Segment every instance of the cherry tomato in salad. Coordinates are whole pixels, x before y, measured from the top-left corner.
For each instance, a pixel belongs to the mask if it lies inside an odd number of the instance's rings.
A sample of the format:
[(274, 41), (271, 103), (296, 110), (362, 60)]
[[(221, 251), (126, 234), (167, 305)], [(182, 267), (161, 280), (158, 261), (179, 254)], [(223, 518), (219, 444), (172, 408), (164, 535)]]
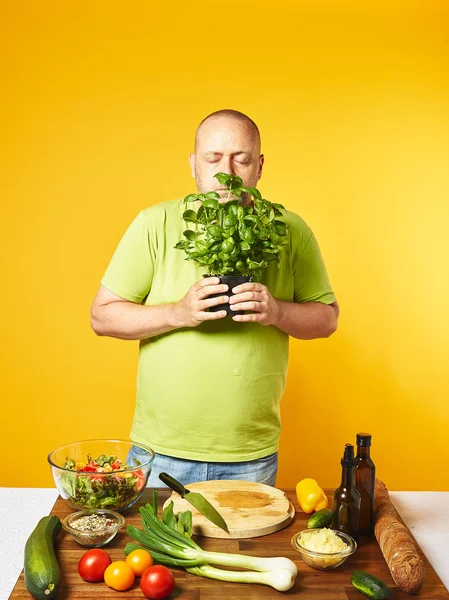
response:
[(140, 468), (139, 470), (134, 472), (134, 474), (137, 478), (136, 485), (138, 491), (140, 491), (145, 485), (145, 480), (146, 478), (144, 473)]
[(136, 549), (131, 552), (126, 558), (125, 562), (130, 565), (134, 572), (136, 576), (141, 577), (146, 569), (153, 565), (153, 560), (151, 555), (148, 551), (141, 549)]
[(140, 582), (140, 586), (143, 593), (148, 599), (155, 600), (162, 600), (168, 597), (174, 589), (175, 585), (175, 579), (172, 573), (167, 567), (160, 565), (155, 565), (146, 569), (141, 578)]
[(90, 463), (86, 465), (81, 469), (81, 472), (95, 472), (98, 466)]
[(133, 569), (124, 561), (115, 561), (108, 566), (104, 574), (104, 582), (110, 587), (118, 591), (124, 591), (131, 587), (135, 579), (135, 575)]
[(99, 548), (95, 548), (87, 551), (81, 558), (78, 564), (78, 572), (82, 579), (89, 582), (99, 582), (103, 581), (106, 568), (112, 563), (111, 558), (107, 552)]

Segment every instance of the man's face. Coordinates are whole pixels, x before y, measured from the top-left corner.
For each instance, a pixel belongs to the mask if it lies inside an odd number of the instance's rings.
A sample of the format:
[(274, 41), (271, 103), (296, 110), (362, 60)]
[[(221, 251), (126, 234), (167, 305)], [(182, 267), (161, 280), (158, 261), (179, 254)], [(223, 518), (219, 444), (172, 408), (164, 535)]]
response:
[(228, 199), (228, 195), (224, 188), (213, 175), (220, 172), (237, 175), (242, 178), (244, 185), (255, 187), (261, 176), (264, 157), (260, 153), (260, 144), (256, 133), (247, 122), (228, 117), (212, 117), (202, 124), (197, 135), (196, 153), (189, 156), (192, 173), (200, 193), (205, 193), (209, 191), (217, 191), (220, 195), (223, 202)]

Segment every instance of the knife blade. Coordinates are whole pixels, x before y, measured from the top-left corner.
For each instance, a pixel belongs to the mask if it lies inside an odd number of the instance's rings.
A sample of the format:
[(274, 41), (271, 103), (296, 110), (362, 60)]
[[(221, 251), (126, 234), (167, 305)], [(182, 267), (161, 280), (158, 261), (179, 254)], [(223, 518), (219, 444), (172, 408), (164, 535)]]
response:
[(181, 483), (165, 472), (159, 473), (159, 478), (170, 488), (186, 500), (193, 506), (212, 523), (226, 532), (229, 533), (228, 527), (224, 519), (210, 502), (200, 493), (190, 491), (186, 488)]

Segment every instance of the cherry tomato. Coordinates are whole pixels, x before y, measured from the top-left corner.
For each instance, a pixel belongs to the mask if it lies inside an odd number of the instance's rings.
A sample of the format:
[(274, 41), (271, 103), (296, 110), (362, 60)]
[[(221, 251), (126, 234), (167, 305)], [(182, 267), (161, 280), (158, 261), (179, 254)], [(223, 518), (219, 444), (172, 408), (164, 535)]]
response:
[(135, 579), (135, 575), (133, 569), (124, 561), (115, 561), (108, 566), (104, 574), (104, 580), (107, 585), (113, 589), (120, 591), (126, 590), (131, 587)]
[(153, 560), (151, 555), (148, 551), (141, 549), (136, 549), (130, 553), (127, 557), (125, 562), (132, 568), (136, 576), (141, 577), (146, 569), (153, 565)]
[(140, 583), (141, 590), (146, 597), (152, 600), (162, 600), (168, 597), (174, 589), (175, 585), (175, 579), (171, 572), (167, 567), (160, 565), (155, 565), (146, 569), (141, 578)]
[(82, 579), (89, 582), (99, 582), (103, 581), (106, 568), (112, 563), (111, 559), (108, 553), (101, 549), (95, 548), (87, 551), (81, 558), (78, 564), (78, 572)]
[(145, 487), (146, 477), (143, 471), (141, 469), (137, 471), (136, 470), (135, 474), (137, 478), (136, 486), (137, 486), (138, 491)]

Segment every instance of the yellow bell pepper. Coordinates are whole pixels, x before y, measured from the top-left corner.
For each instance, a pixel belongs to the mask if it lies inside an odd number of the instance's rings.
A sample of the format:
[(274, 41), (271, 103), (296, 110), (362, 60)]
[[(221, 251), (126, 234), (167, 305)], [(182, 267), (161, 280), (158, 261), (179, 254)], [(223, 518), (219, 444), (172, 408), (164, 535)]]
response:
[(315, 480), (307, 477), (299, 482), (296, 487), (296, 493), (299, 505), (303, 511), (308, 514), (322, 509), (328, 507), (328, 499), (322, 489), (320, 488)]

